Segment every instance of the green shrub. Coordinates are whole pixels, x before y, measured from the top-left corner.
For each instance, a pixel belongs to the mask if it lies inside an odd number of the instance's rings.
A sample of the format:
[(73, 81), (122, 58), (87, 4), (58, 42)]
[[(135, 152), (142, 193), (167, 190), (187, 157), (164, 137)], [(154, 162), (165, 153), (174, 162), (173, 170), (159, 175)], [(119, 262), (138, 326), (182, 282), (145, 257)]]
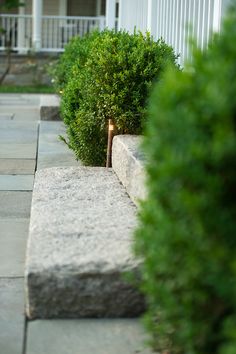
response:
[(77, 62), (72, 69), (70, 77), (62, 95), (62, 113), (65, 122), (68, 126), (68, 144), (75, 152), (76, 156), (86, 164), (97, 165), (104, 165), (106, 153), (107, 122), (110, 117), (116, 124), (118, 133), (139, 134), (142, 130), (142, 124), (145, 114), (147, 97), (153, 81), (159, 79), (160, 75), (168, 61), (175, 63), (176, 58), (171, 47), (167, 46), (162, 40), (155, 42), (147, 33), (146, 37), (140, 33), (130, 34), (124, 31), (117, 32), (106, 30), (89, 42), (89, 48), (86, 52), (86, 58), (82, 64)]
[(140, 224), (136, 233), (136, 253), (144, 259), (142, 270), (142, 288), (147, 297), (148, 305), (147, 324), (153, 339), (153, 345), (160, 353), (181, 354), (236, 354), (236, 157), (236, 6), (234, 5), (224, 23), (221, 35), (215, 36), (209, 48), (203, 54), (196, 50), (193, 56), (193, 63), (182, 73), (170, 67), (164, 75), (161, 85), (157, 85), (152, 95), (149, 110), (149, 120), (144, 141), (144, 149), (147, 155), (147, 180), (148, 196), (141, 206), (140, 217)]
[(68, 44), (66, 45), (64, 53), (60, 57), (56, 65), (50, 68), (50, 73), (52, 77), (55, 88), (58, 93), (62, 92), (67, 84), (71, 80), (73, 73), (73, 68), (75, 64), (79, 67), (83, 66), (85, 61), (86, 62), (89, 49), (89, 42), (99, 35), (99, 32), (95, 30), (95, 31), (82, 37), (77, 36), (72, 38)]

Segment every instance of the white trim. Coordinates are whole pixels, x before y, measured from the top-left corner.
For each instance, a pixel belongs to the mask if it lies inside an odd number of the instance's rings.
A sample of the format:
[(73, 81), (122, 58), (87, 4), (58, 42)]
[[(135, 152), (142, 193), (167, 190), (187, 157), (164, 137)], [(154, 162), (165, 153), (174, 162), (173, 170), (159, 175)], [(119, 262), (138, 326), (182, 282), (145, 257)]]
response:
[(157, 23), (157, 0), (148, 0), (148, 12), (147, 25), (147, 29), (151, 34), (155, 36), (156, 35)]
[(115, 28), (116, 14), (116, 0), (106, 0), (106, 27), (110, 28), (108, 29), (113, 29)]
[(32, 8), (33, 24), (33, 47), (35, 51), (40, 51), (41, 47), (41, 38), (42, 20), (42, 0), (33, 0)]
[(24, 45), (25, 41), (25, 23), (24, 18), (21, 17), (25, 15), (25, 7), (23, 6), (19, 6), (18, 11), (20, 18), (19, 16), (18, 25), (18, 31), (17, 44), (18, 48), (24, 48), (24, 49), (20, 50), (19, 49), (19, 54), (25, 54), (28, 52), (25, 50)]
[(220, 31), (221, 19), (222, 2), (222, 0), (214, 0), (214, 6), (213, 23), (213, 31), (218, 32)]

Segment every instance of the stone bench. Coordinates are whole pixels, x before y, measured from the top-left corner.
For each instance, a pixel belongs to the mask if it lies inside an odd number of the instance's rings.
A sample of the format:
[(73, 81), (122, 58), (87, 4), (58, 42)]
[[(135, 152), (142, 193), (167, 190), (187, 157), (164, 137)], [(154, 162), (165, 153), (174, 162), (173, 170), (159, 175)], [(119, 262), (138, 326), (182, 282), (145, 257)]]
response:
[(30, 319), (39, 318), (116, 317), (130, 317), (139, 315), (144, 310), (144, 303), (143, 298), (138, 291), (125, 280), (124, 273), (129, 272), (138, 273), (139, 262), (133, 257), (132, 248), (132, 235), (136, 225), (136, 207), (127, 195), (125, 190), (112, 170), (103, 168), (79, 167), (59, 168), (44, 169), (36, 173), (32, 204), (29, 238), (27, 250), (26, 272), (27, 315)]

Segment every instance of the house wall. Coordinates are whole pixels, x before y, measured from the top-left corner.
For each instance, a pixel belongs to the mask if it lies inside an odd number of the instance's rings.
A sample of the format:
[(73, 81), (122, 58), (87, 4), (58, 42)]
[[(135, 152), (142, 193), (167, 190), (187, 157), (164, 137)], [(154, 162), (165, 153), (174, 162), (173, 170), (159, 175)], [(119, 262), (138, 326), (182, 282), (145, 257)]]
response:
[(144, 32), (150, 30), (155, 39), (162, 38), (174, 48), (175, 52), (180, 54), (179, 64), (184, 65), (185, 60), (191, 58), (191, 53), (189, 41), (190, 35), (195, 38), (199, 47), (203, 48), (209, 41), (212, 31), (219, 31), (222, 17), (231, 0), (120, 0), (120, 9), (119, 28), (133, 32), (135, 28)]
[(59, 15), (59, 0), (53, 0), (47, 1), (49, 0), (44, 0), (43, 3), (43, 15)]
[(120, 28), (125, 29), (132, 33), (133, 33), (135, 26), (137, 30), (140, 30), (144, 32), (147, 30), (147, 18), (148, 4), (148, 0), (120, 0), (119, 15), (119, 26)]
[[(43, 6), (43, 15), (59, 15), (59, 0), (42, 0)], [(25, 11), (25, 14), (32, 14), (32, 0), (26, 0), (24, 1), (25, 5), (24, 7)]]
[[(87, 1), (81, 0), (68, 0), (67, 3), (67, 14), (70, 16), (96, 16), (96, 4), (97, 0), (85, 0)], [(101, 7), (101, 14), (105, 15), (105, 0), (102, 0)]]

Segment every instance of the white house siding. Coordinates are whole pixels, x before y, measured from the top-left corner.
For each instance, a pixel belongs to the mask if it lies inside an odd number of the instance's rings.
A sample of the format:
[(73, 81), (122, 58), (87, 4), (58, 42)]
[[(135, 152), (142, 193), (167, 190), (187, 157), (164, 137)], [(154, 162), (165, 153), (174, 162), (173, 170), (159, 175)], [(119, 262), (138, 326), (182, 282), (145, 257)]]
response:
[(153, 12), (148, 11), (148, 4), (155, 13), (154, 20), (154, 27), (152, 24), (152, 34), (155, 39), (162, 37), (168, 44), (172, 45), (176, 53), (180, 53), (180, 64), (184, 64), (185, 60), (190, 58), (190, 52), (189, 37), (194, 37), (199, 47), (202, 48), (208, 43), (212, 31), (219, 31), (220, 27), (221, 19), (230, 0), (120, 0), (120, 11), (119, 28), (133, 32), (135, 27), (144, 32), (148, 29), (149, 17), (151, 13), (153, 20)]
[(147, 21), (148, 1), (146, 0), (120, 0), (119, 13), (119, 28), (128, 30), (129, 32), (133, 32), (135, 28), (144, 32), (146, 31), (147, 27)]

